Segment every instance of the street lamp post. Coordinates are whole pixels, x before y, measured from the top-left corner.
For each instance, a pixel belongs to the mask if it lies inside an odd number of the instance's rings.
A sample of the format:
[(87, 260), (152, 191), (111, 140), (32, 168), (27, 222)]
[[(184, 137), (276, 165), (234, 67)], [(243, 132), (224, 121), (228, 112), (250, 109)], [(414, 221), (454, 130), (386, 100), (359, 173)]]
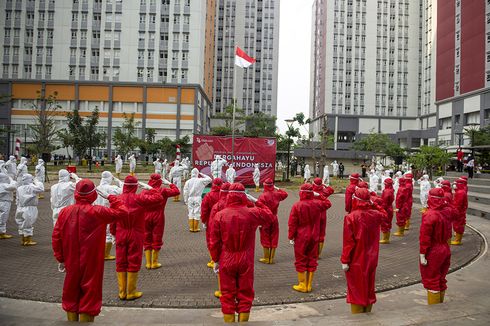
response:
[(290, 175), (290, 154), (291, 140), (291, 136), (289, 130), (290, 129), (292, 124), (295, 121), (292, 119), (286, 119), (285, 122), (287, 123), (288, 129), (287, 135), (288, 137), (288, 147), (287, 164), (287, 168), (286, 181), (289, 181)]

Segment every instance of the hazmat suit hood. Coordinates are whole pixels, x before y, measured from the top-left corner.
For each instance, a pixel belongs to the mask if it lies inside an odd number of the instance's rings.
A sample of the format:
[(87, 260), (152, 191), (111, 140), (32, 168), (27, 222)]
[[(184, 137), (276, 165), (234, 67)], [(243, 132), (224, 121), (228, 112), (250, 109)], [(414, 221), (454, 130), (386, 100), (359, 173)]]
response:
[(368, 183), (364, 181), (362, 181), (358, 183), (356, 189), (359, 188), (361, 188), (368, 189), (369, 187)]
[(322, 192), (323, 188), (323, 182), (321, 178), (315, 178), (313, 184), (313, 190), (317, 192)]
[(113, 180), (113, 176), (111, 172), (109, 171), (104, 171), (103, 173), (102, 171), (100, 185), (109, 185), (111, 184)]
[(10, 183), (10, 179), (8, 175), (4, 173), (0, 173), (0, 183), (3, 184), (8, 184)]
[(404, 177), (405, 178), (410, 180), (413, 179), (413, 174), (409, 172), (405, 174)]
[(429, 175), (425, 174), (422, 176), (423, 179), (428, 181), (429, 179)]
[(96, 200), (98, 195), (97, 194), (95, 185), (91, 180), (87, 179), (84, 179), (77, 183), (74, 196), (75, 198), (75, 202), (78, 204), (91, 204)]
[(314, 179), (314, 185), (318, 186), (322, 186), (322, 179), (317, 177), (317, 178)]
[(155, 174), (151, 174), (150, 179), (148, 183), (151, 187), (155, 189), (159, 189), (161, 186), (163, 182), (161, 178), (161, 175), (157, 173), (153, 173)]
[(27, 158), (23, 157), (21, 157), (20, 162), (20, 164), (26, 164), (27, 162)]
[(230, 186), (230, 183), (226, 182), (227, 183), (222, 184), (220, 191), (219, 200), (226, 200), (226, 198), (227, 198)]
[(360, 177), (358, 173), (354, 173), (349, 176), (350, 184), (353, 185), (358, 185)]
[(390, 189), (394, 188), (393, 187), (393, 180), (390, 178), (388, 178), (384, 180), (384, 182), (385, 188)]
[(13, 155), (9, 156), (9, 161), (15, 163), (16, 161), (16, 160), (15, 156), (11, 156)]
[(446, 202), (444, 195), (444, 190), (440, 188), (434, 188), (429, 191), (428, 202), (428, 207), (431, 209), (437, 210), (441, 209), (447, 205)]
[(300, 200), (310, 200), (314, 198), (313, 187), (311, 184), (303, 184), (300, 188), (300, 192), (299, 194)]
[(441, 183), (441, 184), (443, 191), (447, 193), (451, 193), (451, 185), (450, 181), (447, 180), (443, 180)]
[(24, 174), (21, 179), (20, 181), (20, 185), (25, 185), (32, 184), (34, 179), (32, 175), (30, 174)]
[(197, 178), (199, 175), (199, 170), (197, 168), (193, 168), (191, 171), (191, 178)]
[(223, 184), (223, 182), (221, 178), (215, 178), (214, 180), (213, 178), (211, 189), (212, 192), (219, 192)]
[(44, 164), (44, 160), (42, 159), (38, 159), (38, 165)]
[(268, 191), (270, 192), (274, 191), (274, 184), (272, 180), (273, 179), (267, 178), (264, 183), (263, 185), (264, 187), (264, 192)]
[(456, 188), (456, 190), (465, 190), (466, 183), (465, 181), (461, 179), (457, 179), (455, 182)]
[(245, 189), (243, 185), (239, 183), (234, 183), (230, 185), (230, 186), (227, 198), (227, 201), (226, 205), (227, 207), (231, 206), (238, 207), (243, 206), (247, 206), (248, 201), (245, 193)]
[(67, 170), (63, 169), (61, 169), (58, 174), (59, 178), (59, 182), (69, 182), (70, 180), (70, 174)]
[(366, 210), (372, 207), (371, 196), (369, 189), (365, 188), (360, 188), (358, 187), (355, 192), (352, 199), (352, 204), (353, 210), (359, 209), (364, 210)]
[(406, 183), (407, 179), (403, 178), (400, 178), (399, 181), (399, 185), (400, 187), (404, 187)]
[(123, 193), (136, 193), (136, 192), (138, 188), (138, 179), (135, 177), (130, 175), (125, 178), (124, 183), (123, 189)]

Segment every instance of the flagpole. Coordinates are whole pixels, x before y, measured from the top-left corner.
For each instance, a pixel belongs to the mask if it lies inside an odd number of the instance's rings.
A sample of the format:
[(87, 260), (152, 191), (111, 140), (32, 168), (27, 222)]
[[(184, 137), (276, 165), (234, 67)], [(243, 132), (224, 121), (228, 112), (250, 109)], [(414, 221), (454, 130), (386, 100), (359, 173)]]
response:
[[(237, 67), (235, 63), (233, 65), (234, 69), (233, 84), (233, 102), (232, 121), (232, 163), (234, 163), (234, 159), (235, 141), (235, 122), (236, 102), (236, 85), (237, 75), (236, 77)], [(236, 51), (237, 45), (235, 45), (235, 53)]]

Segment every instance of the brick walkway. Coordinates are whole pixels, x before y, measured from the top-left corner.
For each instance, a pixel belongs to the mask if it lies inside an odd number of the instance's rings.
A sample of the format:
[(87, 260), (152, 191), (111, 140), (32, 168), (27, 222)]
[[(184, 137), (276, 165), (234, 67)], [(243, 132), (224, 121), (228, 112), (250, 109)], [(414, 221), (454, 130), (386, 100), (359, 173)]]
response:
[[(113, 306), (202, 308), (219, 306), (219, 301), (212, 296), (216, 286), (216, 279), (211, 269), (206, 267), (208, 256), (205, 245), (204, 232), (196, 234), (187, 231), (186, 209), (183, 203), (174, 203), (169, 200), (166, 211), (167, 221), (161, 258), (163, 265), (161, 269), (148, 271), (143, 268), (140, 274), (139, 289), (145, 293), (141, 299), (131, 302), (122, 302), (117, 299), (117, 286), (114, 261), (105, 263), (104, 290), (104, 305)], [(287, 239), (287, 221), (290, 208), (298, 198), (297, 193), (290, 192), (289, 198), (279, 208), (280, 230), (280, 239), (276, 265), (263, 265), (257, 261), (262, 252), (258, 239), (256, 249), (255, 282), (256, 297), (253, 305), (263, 305), (314, 301), (340, 297), (345, 294), (345, 282), (339, 261), (341, 250), (343, 210), (343, 195), (335, 195), (331, 197), (333, 206), (328, 213), (327, 242), (314, 281), (314, 292), (307, 294), (297, 293), (290, 288), (297, 281), (293, 263), (293, 249)], [(52, 254), (50, 238), (52, 228), (51, 213), (49, 206), (49, 192), (40, 206), (39, 218), (35, 226), (35, 239), (39, 245), (32, 247), (21, 247), (17, 236), (10, 240), (0, 240), (0, 296), (52, 302), (60, 302), (64, 274), (57, 272), (57, 264)], [(420, 222), (420, 214), (414, 207), (413, 227), (404, 238), (394, 238), (391, 245), (381, 247), (377, 279), (377, 291), (386, 290), (414, 283), (420, 280), (418, 262), (418, 226)], [(452, 270), (465, 264), (478, 254), (483, 240), (468, 228), (464, 238), (464, 245), (460, 247), (452, 247)], [(13, 210), (8, 225), (8, 231), (12, 234), (16, 234)]]

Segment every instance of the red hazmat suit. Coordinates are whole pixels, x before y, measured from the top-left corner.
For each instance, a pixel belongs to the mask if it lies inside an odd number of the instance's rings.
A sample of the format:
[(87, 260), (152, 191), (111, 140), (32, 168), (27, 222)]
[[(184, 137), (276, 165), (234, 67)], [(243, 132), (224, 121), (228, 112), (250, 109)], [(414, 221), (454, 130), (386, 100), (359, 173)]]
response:
[(405, 177), (406, 181), (405, 184), (407, 191), (407, 215), (407, 219), (411, 218), (413, 203), (413, 192), (414, 188), (413, 185), (413, 175), (409, 172)]
[[(170, 183), (169, 188), (162, 188), (162, 180), (160, 174), (152, 174), (148, 184), (160, 193), (163, 199), (163, 201), (157, 203), (157, 204), (146, 207), (145, 216), (145, 229), (144, 250), (152, 250), (159, 251), (163, 244), (163, 238), (165, 223), (165, 209), (168, 198), (176, 196), (180, 194), (179, 189), (174, 185)], [(141, 194), (148, 195), (152, 190), (143, 190)]]
[(463, 181), (465, 191), (466, 191), (467, 194), (468, 192), (468, 187), (467, 185), (468, 181), (468, 177), (466, 176), (461, 176), (459, 179)]
[[(332, 187), (324, 185), (322, 179), (320, 178), (315, 178), (314, 180), (313, 187), (313, 191), (316, 192), (326, 198), (327, 198), (334, 193), (334, 189)], [(321, 213), (320, 218), (320, 236), (319, 241), (321, 242), (325, 242), (326, 231), (327, 223), (327, 216), (326, 211), (325, 211)]]
[(360, 177), (358, 173), (355, 173), (350, 175), (349, 180), (350, 178), (350, 182), (349, 186), (346, 188), (345, 197), (345, 211), (349, 213), (352, 209), (352, 196), (354, 193), (357, 185), (358, 185)]
[(222, 296), (220, 298), (223, 314), (249, 313), (254, 299), (254, 290), (253, 286), (254, 276), (254, 256), (256, 228), (260, 225), (266, 227), (273, 222), (273, 216), (269, 209), (258, 202), (256, 208), (248, 208), (243, 185), (235, 183), (230, 186), (230, 191), (227, 198), (226, 208), (218, 212), (214, 218), (210, 239), (210, 250), (213, 261), (219, 262), (219, 271)]
[(382, 202), (382, 206), (386, 213), (386, 215), (381, 222), (381, 231), (384, 233), (390, 232), (392, 227), (393, 213), (394, 192), (393, 183), (392, 179), (387, 179), (384, 181), (385, 187), (381, 196)]
[(318, 245), (320, 241), (320, 221), (319, 216), (331, 207), (331, 201), (320, 195), (317, 200), (314, 196), (312, 184), (303, 184), (300, 189), (300, 200), (292, 206), (288, 223), (288, 236), (289, 240), (294, 240), (295, 264), (296, 271), (299, 273), (308, 272), (315, 272), (318, 265)]
[(136, 194), (138, 187), (138, 181), (136, 177), (132, 176), (127, 176), (124, 181), (123, 192), (119, 197), (128, 209), (128, 214), (123, 218), (118, 220), (116, 224), (116, 272), (139, 272), (141, 265), (145, 233), (145, 210), (150, 207), (163, 203), (163, 199), (158, 189), (153, 189), (144, 193)]
[(102, 302), (102, 292), (104, 265), (104, 250), (107, 224), (124, 217), (128, 214), (127, 209), (117, 197), (112, 195), (108, 197), (110, 208), (91, 204), (96, 200), (97, 196), (93, 182), (89, 180), (82, 180), (76, 186), (75, 195), (75, 204), (68, 206), (61, 210), (52, 234), (52, 246), (56, 260), (65, 265), (66, 274), (63, 288), (62, 301), (62, 307), (65, 311), (80, 314), (87, 314), (95, 317), (100, 313)]
[(209, 231), (210, 233), (209, 222), (210, 216), (213, 206), (219, 201), (220, 195), (220, 191), (223, 184), (222, 179), (218, 178), (214, 178), (212, 184), (211, 191), (206, 194), (203, 199), (201, 205), (201, 220), (204, 225), (206, 225), (206, 243), (209, 247)]
[(455, 212), (455, 218), (453, 222), (453, 228), (455, 232), (459, 234), (463, 234), (465, 229), (466, 221), (466, 213), (468, 206), (468, 200), (464, 180), (456, 180), (456, 189), (452, 204), (451, 206)]
[(399, 186), (398, 191), (396, 197), (396, 207), (398, 210), (396, 216), (396, 222), (397, 226), (401, 227), (405, 226), (408, 218), (410, 218), (410, 213), (409, 206), (411, 207), (409, 200), (409, 194), (410, 188), (406, 187), (407, 179), (403, 178), (399, 178)]
[(213, 206), (209, 215), (209, 219), (207, 224), (208, 228), (207, 227), (207, 232), (209, 232), (209, 235), (207, 239), (208, 251), (209, 249), (209, 242), (212, 226), (213, 228), (214, 219), (217, 213), (222, 210), (226, 207), (227, 198), (229, 189), (231, 185), (231, 184), (227, 182), (223, 184), (221, 188), (218, 202), (214, 205)]
[(343, 249), (341, 257), (342, 264), (346, 264), (350, 267), (345, 273), (347, 284), (347, 302), (353, 304), (364, 306), (370, 305), (376, 303), (375, 288), (375, 275), (378, 262), (379, 248), (379, 230), (381, 221), (385, 218), (384, 214), (374, 209), (370, 199), (369, 190), (361, 188), (356, 190), (353, 200), (356, 208), (344, 218), (343, 245)]
[(446, 180), (443, 180), (441, 183), (442, 188), (444, 192), (444, 196), (448, 205), (451, 205), (453, 201), (453, 195), (450, 181)]
[(451, 224), (450, 219), (445, 216), (445, 210), (446, 204), (443, 190), (439, 188), (430, 189), (428, 200), (428, 209), (423, 215), (421, 224), (419, 241), (420, 245), (420, 254), (424, 254), (427, 261), (427, 265), (420, 264), (420, 269), (423, 286), (428, 290), (439, 292), (446, 290), (446, 278), (450, 265), (451, 252), (449, 247), (448, 240), (451, 239)]
[(267, 179), (264, 183), (264, 192), (259, 196), (258, 200), (264, 205), (268, 207), (274, 216), (274, 222), (268, 227), (260, 227), (260, 241), (262, 246), (266, 248), (277, 248), (278, 244), (279, 234), (279, 224), (277, 216), (278, 208), (281, 201), (285, 200), (288, 196), (287, 192), (283, 190), (279, 189), (276, 190), (273, 183), (271, 179)]

